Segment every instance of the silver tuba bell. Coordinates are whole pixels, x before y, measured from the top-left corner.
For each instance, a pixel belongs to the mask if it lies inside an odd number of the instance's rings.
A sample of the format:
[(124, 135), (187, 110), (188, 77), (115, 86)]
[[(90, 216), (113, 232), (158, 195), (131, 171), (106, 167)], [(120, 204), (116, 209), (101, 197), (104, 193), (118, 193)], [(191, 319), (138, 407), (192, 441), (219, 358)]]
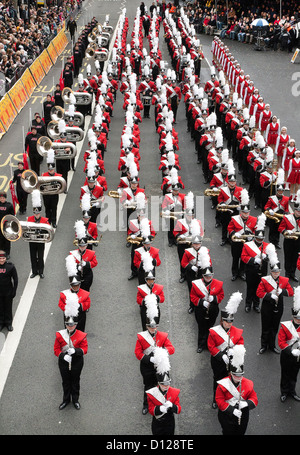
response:
[[(51, 109), (50, 113), (51, 119), (55, 121), (60, 121), (58, 120), (64, 119), (67, 123), (69, 119), (68, 111), (63, 109), (61, 106), (55, 106)], [(74, 126), (80, 127), (84, 122), (84, 117), (82, 113), (78, 111), (75, 111), (74, 116)]]
[(4, 237), (10, 242), (14, 242), (22, 238), (22, 240), (29, 242), (42, 243), (47, 243), (52, 241), (54, 237), (55, 232), (53, 227), (45, 223), (37, 223), (25, 221), (19, 221), (18, 218), (13, 215), (7, 215), (2, 218), (1, 223), (1, 231)]
[[(75, 127), (66, 127), (65, 131), (66, 135), (67, 141), (76, 142), (80, 141), (84, 138), (84, 133), (82, 129), (77, 126), (73, 126)], [(55, 140), (60, 139), (61, 135), (59, 130), (58, 121), (51, 120), (48, 124), (47, 128), (47, 132), (51, 139)]]
[(75, 97), (76, 101), (76, 105), (87, 105), (91, 103), (92, 101), (93, 96), (91, 93), (87, 92), (74, 92), (71, 88), (67, 87), (65, 87), (62, 92), (62, 98), (65, 103), (70, 104), (70, 95), (72, 92)]
[(77, 151), (76, 145), (71, 142), (53, 142), (46, 136), (41, 136), (37, 142), (37, 151), (41, 156), (46, 157), (49, 150), (52, 149), (54, 150), (54, 155), (55, 159), (72, 159), (76, 157)]
[(66, 182), (64, 178), (60, 176), (48, 176), (40, 177), (32, 170), (29, 169), (22, 172), (20, 183), (24, 191), (31, 194), (33, 190), (38, 189), (42, 195), (51, 195), (63, 193), (66, 189)]

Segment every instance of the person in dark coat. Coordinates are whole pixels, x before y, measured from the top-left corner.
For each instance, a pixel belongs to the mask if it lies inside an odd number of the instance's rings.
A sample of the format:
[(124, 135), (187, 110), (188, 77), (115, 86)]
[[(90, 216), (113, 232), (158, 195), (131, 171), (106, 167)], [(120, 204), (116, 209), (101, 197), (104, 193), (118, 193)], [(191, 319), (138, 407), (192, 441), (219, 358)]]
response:
[(37, 133), (37, 128), (33, 125), (31, 128), (31, 132), (28, 133), (25, 139), (25, 149), (28, 153), (30, 164), (30, 168), (39, 175), (40, 175), (40, 165), (43, 159), (43, 157), (38, 153), (37, 148), (37, 142), (41, 135)]
[(47, 94), (46, 100), (43, 104), (44, 122), (47, 129), (48, 122), (49, 123), (51, 120), (51, 110), (54, 106), (55, 104), (52, 98), (51, 94)]
[(71, 40), (73, 41), (74, 37), (75, 37), (75, 33), (77, 30), (77, 26), (76, 21), (72, 18), (71, 18), (68, 23), (67, 28), (67, 29), (70, 33)]
[[(7, 194), (5, 191), (1, 191), (0, 194), (0, 224), (5, 215), (15, 215), (14, 209), (12, 204), (11, 203), (7, 201)], [(5, 238), (3, 234), (1, 228), (0, 231), (0, 249), (5, 251), (7, 256), (8, 260), (10, 255), (11, 242)]]
[(19, 203), (19, 212), (20, 214), (24, 214), (26, 212), (27, 208), (27, 204), (28, 194), (23, 188), (21, 185), (21, 176), (24, 170), (24, 163), (20, 161), (19, 163), (18, 161), (18, 167), (14, 172), (12, 182), (17, 184), (16, 185), (16, 190), (17, 196)]
[(13, 299), (16, 295), (18, 284), (18, 275), (15, 267), (13, 263), (7, 261), (7, 256), (4, 250), (0, 250), (0, 312), (0, 331), (6, 326), (9, 332), (13, 330), (12, 322), (13, 320), (12, 309)]

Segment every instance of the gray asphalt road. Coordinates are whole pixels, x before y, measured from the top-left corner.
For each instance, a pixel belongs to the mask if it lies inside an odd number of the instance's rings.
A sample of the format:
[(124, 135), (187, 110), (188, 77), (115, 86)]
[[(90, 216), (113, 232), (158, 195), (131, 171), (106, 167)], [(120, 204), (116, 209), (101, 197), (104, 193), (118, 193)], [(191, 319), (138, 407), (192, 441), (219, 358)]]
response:
[[(40, 280), (0, 402), (0, 431), (2, 435), (18, 434), (23, 435), (151, 435), (151, 415), (142, 416), (142, 380), (134, 353), (137, 332), (141, 330), (140, 317), (136, 302), (136, 281), (127, 281), (130, 271), (130, 249), (125, 248), (126, 232), (103, 232), (103, 238), (96, 251), (99, 263), (95, 272), (91, 295), (92, 305), (87, 317), (86, 329), (88, 333), (89, 349), (81, 379), (80, 412), (69, 406), (63, 411), (57, 410), (62, 398), (61, 381), (53, 348), (55, 331), (63, 328), (63, 315), (57, 305), (60, 291), (69, 287), (65, 267), (65, 257), (73, 247), (74, 223), (81, 215), (79, 204), (80, 187), (83, 183), (83, 155), (82, 151), (61, 215), (55, 237), (47, 258), (44, 280)], [(197, 328), (194, 315), (188, 315), (188, 293), (186, 283), (179, 284), (179, 265), (176, 248), (168, 248), (166, 232), (159, 232), (153, 245), (159, 247), (162, 264), (157, 270), (157, 282), (164, 285), (166, 300), (161, 306), (160, 330), (167, 331), (176, 350), (171, 359), (172, 384), (181, 389), (182, 414), (176, 419), (176, 434), (181, 435), (212, 435), (221, 433), (216, 411), (211, 408), (212, 390), (212, 375), (208, 351), (197, 355)], [(243, 328), (246, 348), (246, 376), (253, 380), (259, 401), (258, 407), (252, 411), (247, 434), (252, 435), (299, 435), (299, 404), (289, 399), (283, 404), (279, 401), (280, 358), (272, 353), (257, 355), (260, 344), (260, 316), (252, 312), (246, 315), (242, 304), (235, 320), (236, 326)], [(294, 69), (288, 63), (289, 56), (254, 52), (250, 47), (230, 43), (239, 62), (253, 77), (271, 106), (297, 135), (297, 100), (291, 96), (290, 78)], [(210, 249), (216, 279), (223, 280), (225, 293), (224, 306), (232, 292), (239, 290), (245, 295), (245, 284), (241, 281), (231, 282), (231, 257), (229, 247), (219, 248), (220, 230), (214, 228), (214, 215), (208, 199), (204, 198), (205, 245)], [(155, 130), (152, 108), (150, 120), (145, 119), (141, 125), (141, 162), (140, 181), (147, 195), (160, 195), (161, 175), (159, 171), (158, 137)], [(179, 133), (181, 176), (186, 186), (185, 193), (191, 190), (196, 195), (202, 195), (205, 189), (200, 166), (196, 164), (194, 145), (186, 131), (184, 107), (182, 102), (179, 107), (176, 129)], [(120, 151), (120, 136), (124, 124), (123, 97), (118, 93), (114, 109), (105, 164), (108, 189), (115, 189), (119, 182), (118, 162)], [(92, 12), (97, 16), (109, 13), (112, 25), (116, 24), (121, 6), (126, 6), (130, 35), (138, 1), (122, 2), (89, 0), (80, 18), (82, 25)], [(20, 289), (14, 305), (16, 309), (30, 271), (28, 247), (25, 243), (17, 243), (12, 247), (12, 259), (17, 266), (20, 277)], [(2, 154), (14, 147), (19, 154), (22, 142), (21, 127), (28, 117), (29, 103), (0, 143)], [(58, 79), (61, 70), (60, 61), (44, 80), (48, 86)], [(211, 63), (210, 50), (211, 38), (201, 35), (205, 55)], [(209, 77), (208, 65), (204, 61), (200, 80), (204, 83)], [(160, 30), (160, 45), (164, 58), (169, 56)], [(283, 320), (290, 319), (290, 300), (286, 305)], [(85, 139), (82, 150), (87, 149)]]

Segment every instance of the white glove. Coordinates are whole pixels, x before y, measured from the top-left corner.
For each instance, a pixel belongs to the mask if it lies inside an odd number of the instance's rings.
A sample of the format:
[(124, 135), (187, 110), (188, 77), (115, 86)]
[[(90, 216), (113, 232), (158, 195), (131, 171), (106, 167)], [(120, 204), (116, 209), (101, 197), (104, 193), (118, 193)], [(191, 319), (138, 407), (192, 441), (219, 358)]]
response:
[(218, 190), (218, 188), (216, 187), (214, 187), (212, 188), (214, 192), (217, 192)]
[(186, 235), (185, 234), (182, 234), (178, 237), (182, 239), (186, 238)]
[(169, 401), (168, 400), (165, 404), (165, 406), (167, 409), (173, 406), (173, 403)]
[(151, 364), (152, 363), (154, 363), (154, 358), (152, 356), (150, 359)]
[(132, 234), (131, 237), (133, 239), (134, 239), (138, 236), (136, 234)]
[(262, 261), (261, 258), (257, 257), (255, 257), (254, 261), (255, 263), (260, 265)]
[(128, 206), (130, 203), (130, 201), (129, 200), (125, 200), (123, 204), (124, 206)]
[(278, 296), (282, 293), (282, 289), (279, 287), (277, 291)]
[(300, 349), (293, 349), (291, 352), (293, 356), (297, 357), (300, 356)]
[(210, 302), (212, 302), (214, 299), (215, 298), (211, 295), (209, 295), (208, 300)]
[(227, 351), (227, 356), (230, 356), (228, 357), (233, 356), (233, 352), (234, 352), (232, 348), (229, 348)]
[(240, 418), (242, 415), (242, 411), (238, 409), (235, 409), (233, 412), (234, 415), (238, 418)]
[(77, 267), (79, 272), (83, 271), (82, 270), (82, 266), (80, 265)]
[(71, 356), (72, 355), (75, 353), (75, 349), (74, 348), (70, 348), (67, 350), (67, 354)]
[(287, 230), (286, 233), (290, 235), (291, 234), (293, 234), (293, 230)]
[(70, 355), (66, 354), (64, 357), (64, 360), (69, 363), (72, 361), (72, 357)]
[(206, 308), (208, 308), (209, 304), (209, 302), (205, 300), (203, 302), (203, 306)]
[(86, 261), (83, 260), (81, 263), (81, 264), (83, 268), (86, 264)]
[(262, 259), (265, 259), (267, 256), (265, 253), (262, 253)]
[(194, 264), (191, 268), (194, 272), (197, 272), (198, 270), (198, 266), (197, 268)]
[(221, 163), (217, 163), (216, 166), (218, 168), (222, 167), (221, 166)]
[(121, 195), (123, 191), (121, 190), (123, 189), (119, 188), (117, 190), (119, 195)]
[(163, 405), (161, 405), (160, 408), (159, 408), (162, 413), (166, 413), (167, 411), (167, 407)]
[(274, 215), (275, 211), (274, 213), (274, 210), (270, 209), (269, 212), (270, 215)]
[(227, 355), (225, 353), (222, 357), (223, 360), (226, 365), (230, 364), (229, 363), (229, 359)]
[(165, 210), (164, 213), (167, 217), (168, 216), (170, 215), (170, 210)]
[(196, 262), (197, 267), (201, 267), (201, 262), (199, 261)]
[(236, 233), (235, 236), (236, 238), (240, 238), (241, 236), (241, 234), (240, 233)]
[(239, 406), (240, 408), (241, 409), (242, 409), (248, 406), (248, 403), (245, 401), (241, 401)]
[(175, 208), (175, 204), (173, 203), (169, 205), (170, 210), (174, 208)]

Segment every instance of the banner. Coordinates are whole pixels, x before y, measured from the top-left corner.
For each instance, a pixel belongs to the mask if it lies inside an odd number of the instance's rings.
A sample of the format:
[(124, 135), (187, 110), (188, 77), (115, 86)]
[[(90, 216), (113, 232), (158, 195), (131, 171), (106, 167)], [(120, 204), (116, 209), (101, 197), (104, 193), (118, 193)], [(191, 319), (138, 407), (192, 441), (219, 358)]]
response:
[(37, 85), (29, 69), (27, 69), (24, 73), (21, 78), (22, 81), (26, 91), (29, 97), (31, 96), (33, 92)]
[(32, 75), (35, 80), (36, 84), (39, 85), (45, 75), (45, 73), (39, 59), (38, 58), (31, 64), (30, 68), (29, 68)]
[(44, 50), (40, 55), (39, 57), (38, 57), (45, 72), (47, 74), (52, 66), (53, 65), (50, 57), (47, 51), (48, 50)]
[(61, 54), (67, 45), (68, 44), (68, 40), (66, 35), (62, 29), (52, 41), (55, 48), (59, 56)]
[(17, 112), (7, 92), (6, 95), (1, 99), (0, 104), (0, 120), (2, 124), (6, 131), (8, 131), (8, 130), (18, 113)]
[[(2, 123), (2, 121), (0, 121), (0, 139), (1, 139), (3, 135), (4, 135), (6, 131)], [(0, 104), (0, 110), (1, 108), (1, 102)]]
[(17, 112), (19, 113), (22, 109), (28, 100), (29, 98), (21, 79), (20, 78), (13, 86), (9, 91), (8, 94), (15, 107)]
[(53, 64), (55, 64), (57, 60), (58, 56), (57, 52), (52, 42), (51, 42), (47, 48), (47, 51), (51, 59)]

